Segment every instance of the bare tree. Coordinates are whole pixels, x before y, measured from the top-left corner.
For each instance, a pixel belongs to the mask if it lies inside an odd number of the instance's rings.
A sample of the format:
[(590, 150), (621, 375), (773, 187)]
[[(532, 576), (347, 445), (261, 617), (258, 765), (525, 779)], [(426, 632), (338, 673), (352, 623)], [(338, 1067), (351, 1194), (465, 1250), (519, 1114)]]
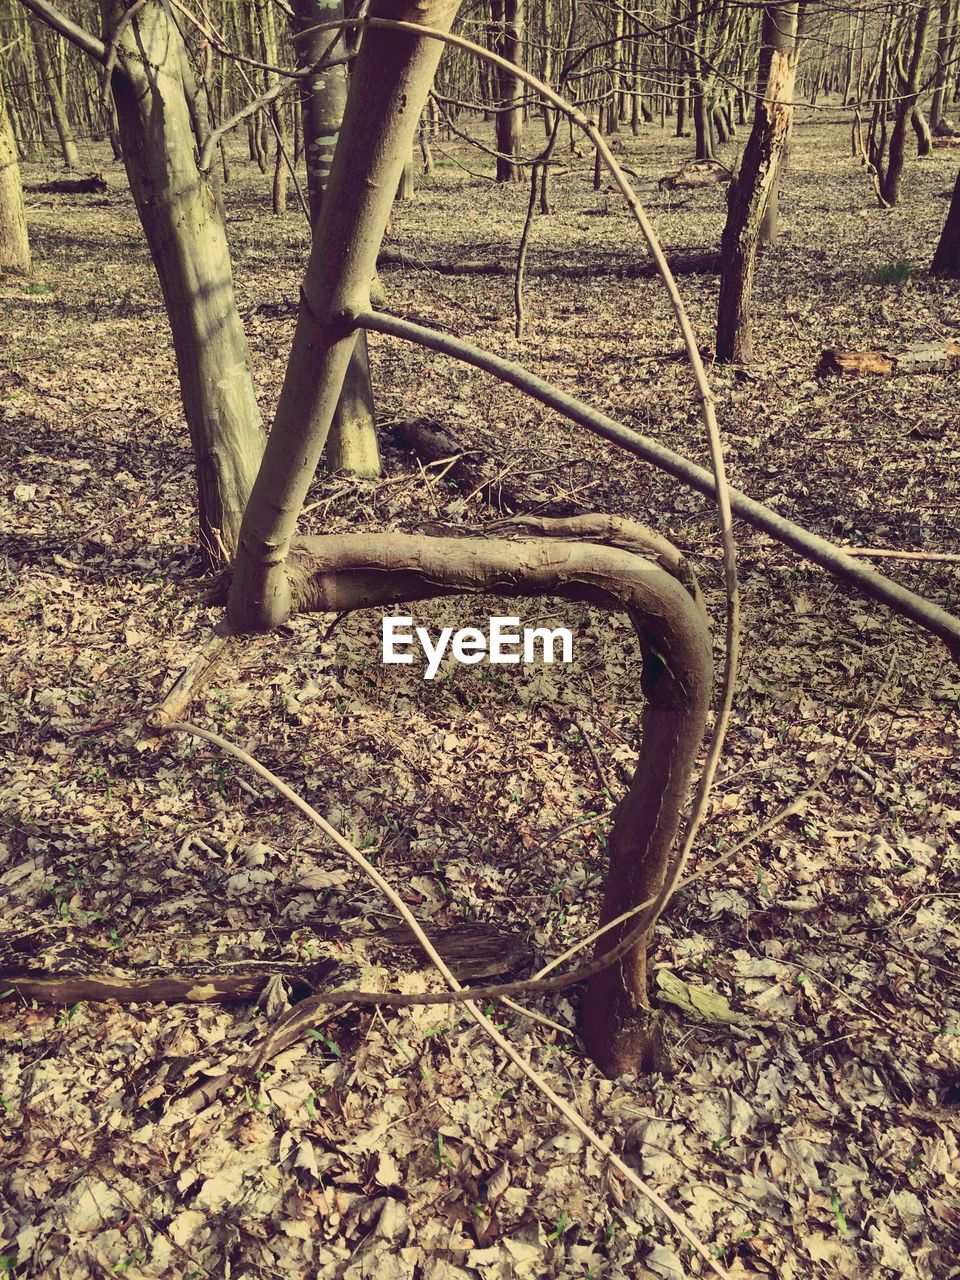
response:
[(795, 0), (768, 5), (764, 8), (759, 91), (751, 134), (738, 171), (728, 191), (728, 212), (721, 243), (721, 277), (716, 350), (719, 361), (748, 361), (752, 356), (752, 286), (759, 235), (767, 204), (776, 184), (780, 163), (790, 128), (796, 60), (798, 6)]

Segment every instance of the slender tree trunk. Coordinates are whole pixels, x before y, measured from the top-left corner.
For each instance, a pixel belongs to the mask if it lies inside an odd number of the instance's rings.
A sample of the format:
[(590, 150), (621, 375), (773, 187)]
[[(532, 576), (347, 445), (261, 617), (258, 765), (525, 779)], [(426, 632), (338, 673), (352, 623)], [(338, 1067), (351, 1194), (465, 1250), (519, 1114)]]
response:
[(752, 358), (752, 286), (758, 238), (767, 199), (774, 184), (792, 118), (792, 102), (796, 65), (796, 35), (798, 6), (795, 0), (766, 6), (764, 10), (759, 94), (751, 134), (744, 152), (738, 175), (729, 187), (728, 214), (721, 241), (721, 278), (716, 349), (718, 360), (747, 362)]
[[(326, 443), (326, 462), (329, 470), (369, 477), (381, 475), (382, 467), (375, 425), (375, 407), (370, 372), (366, 333), (361, 333), (353, 350)], [(300, 80), (300, 98), (311, 222), (316, 233), (348, 96), (346, 67), (342, 64), (323, 69)], [(304, 69), (317, 64), (334, 42), (333, 33), (312, 31), (318, 24), (343, 17), (342, 0), (332, 8), (329, 0), (293, 0), (293, 25), (298, 66)], [(342, 55), (345, 46), (341, 39), (334, 51)]]
[[(245, 517), (230, 591), (230, 623), (239, 631), (269, 630), (289, 616), (292, 596), (286, 561), (305, 497), (324, 446), (357, 335), (348, 318), (353, 310), (367, 306), (378, 252), (404, 162), (410, 154), (421, 109), (425, 103), (442, 48), (437, 40), (370, 27), (366, 30), (351, 75), (351, 89), (303, 283), (300, 313), (274, 424)], [(407, 19), (448, 31), (457, 10), (448, 0), (373, 0), (369, 16)]]
[(17, 150), (2, 85), (0, 82), (0, 271), (9, 270), (24, 274), (30, 273), (31, 258)]
[(621, 60), (622, 56), (624, 25), (623, 8), (618, 4), (614, 10), (614, 26), (612, 43), (610, 49), (610, 95), (607, 106), (607, 133), (612, 134), (619, 130), (620, 118), (620, 94), (622, 74)]
[(880, 197), (889, 208), (897, 205), (901, 198), (906, 146), (906, 132), (914, 110), (920, 90), (927, 38), (932, 14), (932, 4), (928, 3), (918, 11), (909, 67), (898, 101), (894, 126), (890, 136), (887, 160), (880, 177)]
[(910, 121), (917, 139), (917, 153), (919, 157), (925, 157), (931, 155), (933, 151), (931, 129), (919, 105), (915, 104), (910, 117)]
[[(543, 47), (541, 65), (541, 79), (552, 88), (554, 56), (553, 43), (554, 38), (553, 23), (554, 12), (552, 0), (542, 0), (542, 17)], [(548, 139), (552, 136), (556, 111), (544, 101), (541, 108), (545, 134)]]
[[(270, 131), (275, 140), (274, 169), (272, 188), (272, 209), (275, 216), (281, 215), (286, 211), (288, 192), (288, 171), (285, 153), (288, 139), (286, 106), (280, 99), (275, 99), (270, 106)], [(260, 31), (264, 61), (271, 66), (278, 66), (278, 47), (273, 0), (259, 5)], [(264, 77), (265, 88), (269, 90), (277, 83), (277, 73), (266, 69)]]
[[(518, 184), (522, 179), (519, 157), (522, 147), (522, 85), (515, 75), (501, 68), (494, 68), (494, 77), (498, 101), (496, 120), (496, 177), (498, 182)], [(522, 27), (523, 19), (522, 0), (491, 0), (491, 22), (490, 45), (492, 51), (519, 65), (522, 55)]]
[(49, 51), (47, 39), (56, 39), (35, 25), (34, 30), (34, 45), (38, 67), (44, 86), (56, 132), (59, 140), (64, 166), (69, 169), (76, 169), (79, 164), (79, 156), (72, 128), (68, 116), (58, 76)]
[(711, 111), (707, 98), (707, 92), (704, 83), (698, 79), (691, 79), (691, 90), (696, 148), (694, 157), (698, 161), (712, 161), (716, 159), (714, 139), (711, 116)]
[(929, 125), (932, 130), (936, 130), (943, 120), (945, 96), (950, 74), (950, 60), (955, 37), (956, 19), (956, 0), (941, 0), (939, 8), (939, 21), (936, 54), (936, 68), (934, 86), (929, 115)]
[(954, 189), (950, 206), (940, 239), (931, 266), (931, 274), (948, 279), (960, 279), (960, 175), (958, 175)]
[[(185, 414), (193, 446), (197, 472), (201, 547), (210, 564), (228, 561), (236, 549), (241, 520), (262, 453), (264, 440), (246, 340), (236, 307), (228, 245), (213, 186), (197, 168), (195, 139), (185, 97), (181, 64), (182, 42), (162, 0), (150, 0), (125, 26), (111, 82), (130, 185), (160, 281), (172, 331)], [(113, 0), (103, 0), (105, 32), (112, 33), (126, 6)]]

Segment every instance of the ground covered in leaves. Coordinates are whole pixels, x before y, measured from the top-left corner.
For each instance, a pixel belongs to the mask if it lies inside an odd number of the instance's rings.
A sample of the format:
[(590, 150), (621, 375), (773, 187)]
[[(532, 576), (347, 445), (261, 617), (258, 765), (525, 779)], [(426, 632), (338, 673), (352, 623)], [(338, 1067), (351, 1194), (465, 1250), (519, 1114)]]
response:
[[(436, 1008), (338, 1011), (261, 1069), (240, 1068), (284, 1011), (293, 975), (332, 955), (348, 984), (418, 991), (436, 984), (412, 953), (377, 954), (376, 939), (396, 922), (379, 896), (257, 778), (192, 738), (144, 745), (139, 721), (216, 621), (194, 558), (190, 456), (159, 292), (121, 171), (98, 146), (86, 158), (109, 178), (105, 197), (29, 196), (35, 275), (2, 284), (0, 383), (2, 486), (0, 964), (9, 969), (208, 974), (263, 967), (262, 1004), (76, 1004), (54, 1007), (8, 998), (0, 1008), (0, 1268), (26, 1276), (463, 1277), (681, 1277), (706, 1268), (642, 1197), (602, 1164), (463, 1015)], [(585, 1058), (575, 1036), (576, 992), (536, 1007), (569, 1032), (498, 1014), (514, 1043), (682, 1216), (733, 1277), (956, 1276), (960, 1229), (960, 1073), (958, 672), (940, 646), (740, 525), (745, 654), (729, 744), (696, 858), (703, 864), (755, 830), (836, 760), (836, 770), (803, 810), (684, 890), (658, 928), (654, 978), (674, 1074), (608, 1082)], [(520, 977), (594, 927), (611, 814), (636, 758), (640, 668), (627, 623), (548, 602), (526, 608), (525, 620), (565, 617), (576, 632), (574, 665), (520, 669), (444, 666), (435, 682), (379, 661), (380, 614), (304, 619), (250, 647), (193, 708), (195, 719), (243, 743), (367, 852), (424, 922), (443, 928), (498, 928), (521, 938)], [(910, 164), (902, 208), (877, 209), (839, 113), (800, 118), (782, 202), (783, 239), (759, 264), (755, 366), (711, 371), (734, 484), (841, 544), (960, 552), (956, 374), (822, 381), (814, 373), (822, 347), (898, 347), (960, 332), (959, 291), (926, 275), (957, 163), (948, 152)], [(524, 340), (515, 340), (511, 277), (423, 270), (422, 263), (511, 262), (528, 196), (488, 181), (489, 159), (444, 141), (413, 203), (397, 206), (383, 278), (389, 307), (507, 354), (620, 419), (702, 462), (706, 450), (666, 299), (654, 281), (616, 276), (644, 254), (611, 186), (593, 191), (591, 156), (562, 154), (553, 214), (533, 226)], [(391, 443), (388, 423), (419, 416), (441, 421), (534, 508), (552, 500), (634, 516), (664, 531), (694, 559), (720, 637), (723, 605), (715, 515), (703, 500), (481, 374), (393, 341), (371, 340), (387, 469), (380, 483), (320, 477), (304, 525), (311, 530), (479, 526), (495, 514)], [(307, 238), (299, 209), (272, 219), (266, 180), (237, 153), (226, 197), (239, 296), (268, 421), (289, 347)], [(661, 190), (691, 147), (651, 127), (619, 142), (668, 249), (715, 248), (723, 224), (723, 189)], [(886, 563), (890, 574), (956, 611), (960, 565)], [(717, 279), (700, 275), (681, 282), (702, 342), (710, 345)], [(504, 604), (475, 601), (418, 606), (418, 622), (466, 626)]]

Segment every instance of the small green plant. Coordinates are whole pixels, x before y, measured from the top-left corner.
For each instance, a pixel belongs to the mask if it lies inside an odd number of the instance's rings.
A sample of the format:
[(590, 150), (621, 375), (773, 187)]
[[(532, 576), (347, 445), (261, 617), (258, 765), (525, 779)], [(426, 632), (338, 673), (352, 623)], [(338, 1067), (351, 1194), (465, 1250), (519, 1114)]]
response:
[(570, 1219), (566, 1209), (564, 1209), (553, 1231), (547, 1235), (547, 1243), (555, 1243), (567, 1229), (570, 1224)]
[(881, 264), (866, 270), (864, 274), (865, 281), (870, 284), (879, 285), (904, 284), (911, 278), (913, 271), (911, 264), (903, 260), (898, 260), (893, 263)]
[(831, 1208), (835, 1218), (839, 1234), (845, 1237), (848, 1233), (848, 1226), (843, 1212), (841, 1206), (840, 1198), (837, 1192), (833, 1192), (831, 1199)]
[(63, 1029), (69, 1025), (81, 1006), (81, 1002), (76, 1002), (68, 1009), (64, 1009), (59, 1016), (56, 1024), (58, 1029)]
[(442, 1134), (438, 1132), (436, 1142), (435, 1158), (436, 1166), (436, 1171), (440, 1172), (445, 1166), (451, 1169), (456, 1169), (456, 1164), (446, 1152), (444, 1144), (444, 1139)]
[(334, 1058), (338, 1059), (342, 1057), (341, 1052), (335, 1041), (315, 1029), (310, 1029), (307, 1033), (308, 1037), (322, 1043), (329, 1055)]
[(117, 1263), (111, 1269), (111, 1274), (120, 1274), (135, 1264), (145, 1261), (146, 1256), (144, 1252), (139, 1249), (135, 1249), (122, 1261)]

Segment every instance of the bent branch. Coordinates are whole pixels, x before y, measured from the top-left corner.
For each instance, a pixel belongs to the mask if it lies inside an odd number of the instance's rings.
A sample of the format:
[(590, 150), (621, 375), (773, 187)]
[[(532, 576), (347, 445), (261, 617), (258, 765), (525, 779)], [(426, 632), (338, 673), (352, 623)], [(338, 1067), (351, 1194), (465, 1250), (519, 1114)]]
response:
[[(336, 612), (458, 594), (492, 594), (520, 597), (553, 595), (629, 614), (637, 632), (643, 658), (642, 689), (645, 696), (638, 764), (614, 825), (601, 919), (604, 924), (656, 896), (663, 884), (705, 726), (712, 684), (711, 638), (702, 605), (662, 564), (668, 558), (678, 567), (682, 559), (673, 548), (657, 562), (620, 547), (551, 537), (529, 540), (440, 538), (380, 532), (303, 538), (293, 546), (286, 566), (294, 610)], [(654, 1043), (649, 1024), (646, 973), (646, 936), (641, 936), (628, 952), (593, 978), (583, 1003), (582, 1026), (588, 1051), (610, 1075), (648, 1066)], [(630, 931), (632, 920), (604, 934), (597, 957), (614, 948)], [(662, 541), (652, 534), (655, 554)], [(642, 526), (630, 526), (643, 538)]]
[[(709, 498), (715, 496), (715, 481), (711, 472), (565, 393), (518, 365), (451, 336), (384, 313), (363, 310), (353, 316), (354, 323), (367, 330), (403, 338), (477, 367), (522, 391), (595, 434), (636, 455)], [(870, 598), (876, 600), (943, 640), (955, 657), (960, 656), (960, 620), (933, 603), (864, 566), (831, 543), (783, 517), (733, 487), (729, 490), (733, 513)]]

